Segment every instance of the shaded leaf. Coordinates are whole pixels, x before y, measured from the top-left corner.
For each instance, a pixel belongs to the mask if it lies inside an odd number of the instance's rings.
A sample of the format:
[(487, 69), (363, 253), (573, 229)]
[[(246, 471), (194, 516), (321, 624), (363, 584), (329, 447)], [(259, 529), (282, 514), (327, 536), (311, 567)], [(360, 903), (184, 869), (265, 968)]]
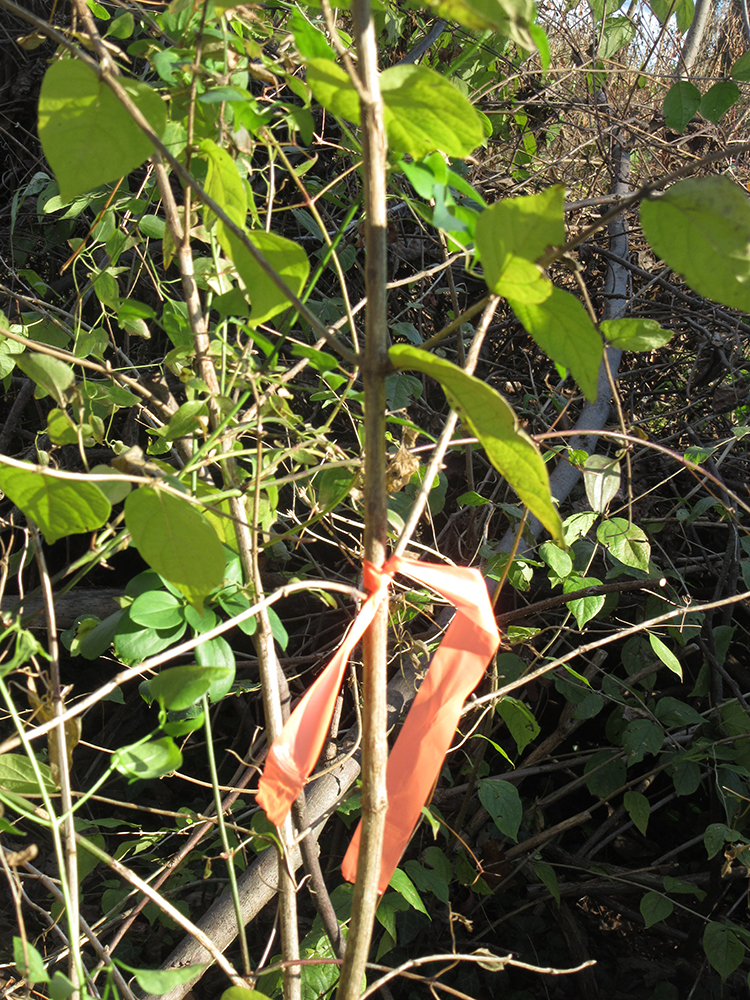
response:
[(739, 967), (745, 957), (745, 947), (735, 933), (726, 925), (713, 921), (709, 921), (705, 928), (703, 936), (703, 947), (707, 958), (711, 965), (719, 974), (723, 983)]
[(479, 798), (482, 804), (492, 818), (500, 832), (516, 841), (523, 814), (523, 808), (518, 790), (515, 786), (504, 780), (487, 778), (479, 781)]
[(670, 916), (674, 909), (674, 903), (661, 893), (651, 891), (645, 894), (640, 903), (640, 912), (643, 917), (646, 928), (648, 928)]

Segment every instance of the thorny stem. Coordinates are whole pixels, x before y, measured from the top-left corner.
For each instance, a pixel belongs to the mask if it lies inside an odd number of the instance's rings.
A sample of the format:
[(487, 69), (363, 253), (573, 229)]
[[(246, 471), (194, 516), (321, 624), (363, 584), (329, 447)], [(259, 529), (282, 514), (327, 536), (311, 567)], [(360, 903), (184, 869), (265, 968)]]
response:
[[(387, 370), (386, 247), (386, 162), (387, 147), (377, 62), (377, 43), (369, 0), (354, 0), (352, 10), (358, 59), (365, 204), (366, 286), (367, 299), (365, 353), (363, 376), (365, 395), (365, 559), (379, 567), (385, 562), (387, 538), (387, 497), (385, 475), (385, 375)], [(359, 996), (369, 950), (378, 895), (378, 885), (387, 802), (386, 783), (387, 747), (387, 635), (388, 607), (384, 600), (363, 640), (362, 829), (349, 935), (336, 1000), (354, 1000)]]

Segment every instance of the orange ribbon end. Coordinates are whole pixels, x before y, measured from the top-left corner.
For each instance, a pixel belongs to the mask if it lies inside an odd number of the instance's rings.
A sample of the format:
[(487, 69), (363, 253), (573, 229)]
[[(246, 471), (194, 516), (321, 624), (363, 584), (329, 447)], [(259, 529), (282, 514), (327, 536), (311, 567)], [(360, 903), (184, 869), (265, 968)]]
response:
[[(256, 799), (276, 826), (281, 825), (311, 772), (325, 741), (348, 657), (372, 621), (378, 605), (385, 598), (391, 577), (398, 571), (438, 593), (456, 606), (456, 613), (422, 683), (389, 757), (386, 777), (388, 806), (378, 891), (382, 893), (388, 885), (434, 785), (458, 725), (462, 704), (478, 683), (501, 640), (483, 577), (476, 569), (422, 563), (395, 555), (379, 570), (365, 562), (364, 579), (370, 595), (337, 653), (296, 707), (268, 754)], [(360, 834), (358, 826), (343, 862), (342, 873), (349, 882), (356, 879)]]

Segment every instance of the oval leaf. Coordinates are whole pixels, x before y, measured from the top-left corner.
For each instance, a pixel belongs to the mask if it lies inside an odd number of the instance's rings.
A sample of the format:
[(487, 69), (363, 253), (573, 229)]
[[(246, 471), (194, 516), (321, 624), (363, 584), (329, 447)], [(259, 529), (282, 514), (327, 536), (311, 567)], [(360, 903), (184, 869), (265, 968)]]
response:
[(674, 909), (674, 904), (665, 895), (655, 892), (648, 892), (643, 897), (640, 904), (640, 910), (643, 917), (646, 928), (648, 928), (670, 916)]
[(729, 927), (711, 920), (705, 927), (703, 938), (703, 947), (707, 958), (712, 966), (719, 974), (723, 983), (740, 966), (745, 955), (745, 947), (734, 932)]
[[(290, 304), (288, 297), (267, 275), (253, 255), (234, 233), (233, 234), (220, 220), (216, 226), (217, 238), (228, 257), (233, 261), (252, 306), (251, 324), (264, 322), (288, 308)], [(255, 230), (246, 233), (248, 239), (282, 279), (291, 292), (298, 296), (302, 291), (310, 269), (309, 261), (304, 249), (298, 244), (276, 234)]]
[(690, 81), (682, 80), (672, 86), (664, 99), (663, 110), (667, 127), (681, 133), (695, 115), (701, 102), (701, 93)]
[(418, 160), (437, 149), (453, 157), (466, 157), (485, 140), (481, 121), (468, 100), (446, 77), (424, 67), (415, 65), (398, 65), (385, 70), (379, 79), (385, 108), (385, 123), (389, 145), (393, 150), (406, 153)]
[(148, 742), (120, 748), (112, 756), (112, 764), (115, 769), (130, 778), (130, 782), (161, 777), (172, 772), (182, 765), (182, 755), (174, 742), (169, 736)]
[(556, 539), (562, 541), (562, 523), (551, 498), (548, 474), (542, 458), (534, 443), (519, 427), (513, 409), (493, 388), (447, 361), (433, 356), (427, 352), (409, 345), (396, 345), (389, 350), (389, 360), (398, 369), (413, 368), (431, 376), (440, 382), (451, 406), (480, 441), (492, 463), (511, 485), (522, 501)]
[(643, 201), (641, 208), (641, 219), (645, 236), (657, 254), (672, 268), (683, 275), (688, 284), (699, 294), (730, 307), (750, 312), (750, 202), (745, 192), (727, 177), (718, 176), (685, 180), (674, 184), (662, 196)]
[[(412, 65), (399, 65), (385, 70), (379, 78), (384, 105), (384, 115), (389, 147), (419, 159), (436, 150), (441, 150), (450, 156), (466, 157), (485, 139), (482, 123), (469, 101), (443, 76), (424, 67)], [(307, 80), (317, 100), (329, 110), (353, 123), (360, 121), (359, 99), (344, 69), (327, 59), (310, 59), (307, 64)]]
[(148, 682), (147, 687), (149, 697), (159, 702), (165, 710), (180, 712), (189, 708), (207, 692), (213, 683), (223, 681), (229, 674), (233, 680), (234, 671), (223, 667), (206, 667), (198, 665), (187, 665), (164, 670)]
[(698, 110), (702, 116), (715, 124), (726, 112), (730, 108), (739, 100), (740, 94), (737, 84), (730, 80), (724, 80), (716, 83), (708, 90), (701, 100)]
[(609, 342), (615, 347), (619, 349), (639, 352), (656, 350), (669, 342), (674, 332), (663, 328), (653, 319), (627, 318), (614, 320), (608, 320), (600, 323), (600, 328)]
[(191, 603), (200, 608), (204, 597), (223, 581), (225, 558), (221, 543), (213, 527), (194, 506), (162, 490), (149, 487), (142, 487), (129, 495), (125, 502), (125, 521), (135, 546), (148, 565), (163, 577), (178, 587)]
[(588, 399), (596, 400), (598, 375), (603, 351), (602, 340), (580, 301), (571, 294), (552, 285), (551, 294), (541, 302), (523, 302), (512, 299), (509, 304), (526, 330), (547, 355), (558, 364), (569, 370)]
[(102, 526), (110, 516), (111, 506), (104, 494), (96, 485), (83, 480), (75, 482), (56, 478), (46, 473), (39, 467), (29, 466), (28, 470), (8, 467), (0, 467), (0, 488), (41, 530), (47, 543), (51, 544), (68, 535), (92, 531)]
[(583, 476), (587, 497), (592, 509), (598, 513), (604, 513), (620, 487), (620, 463), (616, 458), (612, 458), (602, 455), (594, 454), (587, 458), (584, 467)]
[[(47, 70), (42, 85), (39, 104), (38, 131), (45, 155), (56, 176), (63, 201), (68, 202), (80, 194), (126, 175), (140, 166), (153, 152), (152, 145), (109, 88), (88, 66), (77, 60), (63, 59), (52, 64)], [(121, 78), (120, 82), (156, 132), (161, 135), (166, 127), (166, 109), (158, 93), (139, 81)]]
[(516, 841), (523, 813), (523, 809), (518, 790), (515, 786), (501, 779), (484, 779), (479, 782), (479, 797), (482, 804), (492, 818), (498, 828), (504, 835)]

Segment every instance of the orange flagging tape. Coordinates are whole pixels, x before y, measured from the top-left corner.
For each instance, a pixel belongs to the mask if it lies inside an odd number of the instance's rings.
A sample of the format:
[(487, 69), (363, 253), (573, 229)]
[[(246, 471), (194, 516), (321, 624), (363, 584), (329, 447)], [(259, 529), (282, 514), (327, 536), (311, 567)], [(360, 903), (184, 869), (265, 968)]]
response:
[[(256, 799), (274, 825), (281, 826), (314, 767), (326, 739), (348, 657), (372, 621), (379, 604), (386, 598), (389, 584), (395, 572), (403, 573), (449, 600), (457, 610), (423, 682), (389, 757), (387, 772), (388, 807), (378, 892), (383, 892), (388, 885), (434, 785), (455, 732), (463, 703), (479, 682), (500, 641), (492, 606), (482, 576), (476, 569), (422, 563), (395, 555), (380, 570), (365, 562), (363, 583), (370, 594), (339, 650), (296, 707), (269, 752)], [(358, 826), (345, 857), (341, 870), (346, 880), (355, 881), (360, 834)]]

